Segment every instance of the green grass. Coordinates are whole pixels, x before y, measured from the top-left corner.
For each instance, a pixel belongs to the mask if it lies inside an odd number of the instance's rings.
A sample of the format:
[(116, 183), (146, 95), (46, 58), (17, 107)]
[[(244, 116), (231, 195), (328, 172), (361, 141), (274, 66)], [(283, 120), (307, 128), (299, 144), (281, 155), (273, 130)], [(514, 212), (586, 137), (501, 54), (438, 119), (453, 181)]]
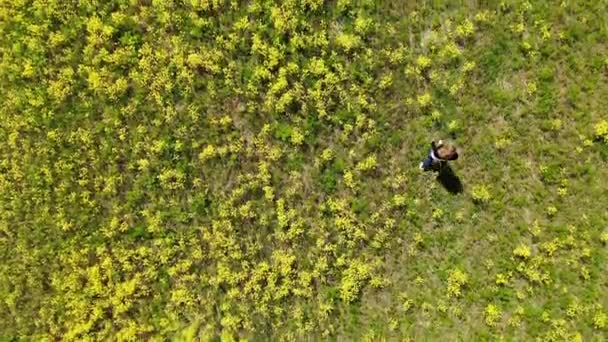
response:
[[(607, 336), (608, 178), (608, 133), (602, 131), (608, 105), (608, 30), (605, 25), (606, 1), (505, 1), (501, 3), (466, 1), (215, 1), (107, 1), (103, 4), (17, 1), (0, 1), (0, 275), (0, 340), (321, 340), (566, 340), (603, 341)], [(452, 139), (459, 147), (460, 159), (450, 164), (463, 190), (449, 192), (434, 175), (417, 170), (433, 139)]]

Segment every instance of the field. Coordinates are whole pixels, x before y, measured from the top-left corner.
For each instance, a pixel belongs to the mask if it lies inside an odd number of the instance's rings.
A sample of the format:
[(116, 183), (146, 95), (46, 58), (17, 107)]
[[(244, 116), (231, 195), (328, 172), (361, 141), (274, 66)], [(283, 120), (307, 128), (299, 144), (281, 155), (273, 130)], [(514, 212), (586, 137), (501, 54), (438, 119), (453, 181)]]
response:
[[(0, 0), (0, 341), (106, 341), (268, 341), (317, 340), (360, 341), (606, 341), (608, 337), (608, 0), (521, 1), (225, 0), (114, 0), (110, 1)], [(459, 148), (460, 158), (439, 175), (417, 169), (434, 139), (451, 139)]]

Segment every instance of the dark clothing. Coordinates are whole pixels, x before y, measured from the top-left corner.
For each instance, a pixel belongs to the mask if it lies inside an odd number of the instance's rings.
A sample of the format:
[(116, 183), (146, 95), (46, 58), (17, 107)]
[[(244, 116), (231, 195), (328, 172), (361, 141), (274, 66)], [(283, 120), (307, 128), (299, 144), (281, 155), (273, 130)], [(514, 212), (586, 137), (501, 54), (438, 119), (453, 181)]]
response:
[(434, 153), (433, 150), (429, 150), (429, 155), (421, 162), (420, 168), (426, 171), (432, 170), (437, 171), (442, 168), (446, 163), (447, 165), (447, 161), (434, 157)]
[(458, 154), (456, 152), (447, 159), (443, 159), (438, 157), (437, 150), (443, 145), (439, 144), (439, 145), (432, 141), (431, 144), (431, 148), (429, 151), (429, 155), (424, 159), (419, 167), (425, 171), (433, 170), (438, 171), (447, 164), (448, 160), (455, 160), (458, 158)]

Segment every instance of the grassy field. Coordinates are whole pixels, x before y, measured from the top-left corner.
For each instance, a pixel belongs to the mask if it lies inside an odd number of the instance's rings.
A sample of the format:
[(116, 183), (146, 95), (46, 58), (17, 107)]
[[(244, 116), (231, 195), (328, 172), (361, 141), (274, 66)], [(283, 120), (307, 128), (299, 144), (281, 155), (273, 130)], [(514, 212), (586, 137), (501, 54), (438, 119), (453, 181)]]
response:
[[(161, 0), (59, 1), (0, 0), (0, 340), (95, 340), (256, 341), (275, 340), (458, 341), (605, 341), (608, 331), (608, 1), (459, 1), (287, 0), (281, 1)], [(442, 176), (420, 172), (417, 164), (427, 155), (431, 139), (451, 139), (459, 146), (460, 156)]]

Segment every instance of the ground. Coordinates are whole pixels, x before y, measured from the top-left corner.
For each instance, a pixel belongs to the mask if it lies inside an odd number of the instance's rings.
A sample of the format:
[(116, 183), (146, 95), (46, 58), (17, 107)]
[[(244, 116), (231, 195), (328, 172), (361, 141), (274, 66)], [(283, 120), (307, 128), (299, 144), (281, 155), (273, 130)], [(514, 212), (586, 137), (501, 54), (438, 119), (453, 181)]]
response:
[[(0, 280), (0, 340), (323, 340), (606, 340), (608, 325), (608, 170), (608, 29), (605, 16), (607, 1), (351, 1), (347, 0), (227, 1), (223, 0), (66, 2), (65, 1), (0, 1)], [(434, 139), (449, 139), (458, 146), (460, 157), (439, 175), (417, 169)]]

